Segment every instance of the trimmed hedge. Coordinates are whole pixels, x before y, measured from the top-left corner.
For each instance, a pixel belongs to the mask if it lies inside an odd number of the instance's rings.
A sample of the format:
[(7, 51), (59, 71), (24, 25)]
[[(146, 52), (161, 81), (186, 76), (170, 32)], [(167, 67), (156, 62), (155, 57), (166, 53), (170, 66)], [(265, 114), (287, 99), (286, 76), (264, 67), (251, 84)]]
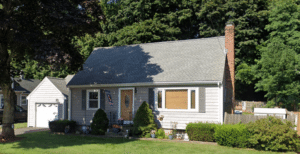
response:
[(91, 133), (95, 135), (105, 135), (105, 133), (107, 130), (108, 129), (109, 121), (106, 114), (103, 109), (98, 109), (95, 114), (92, 120), (91, 127), (92, 131)]
[(143, 136), (143, 137), (147, 134), (151, 132), (151, 130), (156, 130), (157, 128), (157, 126), (155, 122), (154, 121), (154, 116), (151, 109), (150, 109), (148, 104), (145, 100), (141, 105), (137, 111), (137, 112), (133, 120), (134, 124), (134, 135)]
[(72, 133), (76, 132), (75, 131), (76, 125), (76, 121), (70, 120), (72, 121), (66, 120), (56, 120), (54, 121), (50, 121), (49, 123), (49, 127), (52, 133), (53, 132), (65, 132), (65, 130), (66, 126), (70, 126), (69, 132)]
[(218, 124), (206, 123), (198, 122), (200, 123), (189, 123), (186, 128), (186, 131), (188, 135), (189, 139), (189, 140), (196, 141), (202, 141), (211, 142), (215, 141), (214, 135), (215, 131), (215, 129)]
[(269, 117), (252, 122), (247, 125), (247, 128), (251, 134), (249, 141), (252, 147), (259, 150), (281, 151), (299, 151), (300, 149), (300, 140), (295, 130), (291, 129), (293, 126), (291, 122), (290, 121), (286, 121), (284, 122), (280, 119), (270, 116)]
[(231, 125), (227, 124), (223, 124), (216, 127), (214, 136), (218, 144), (221, 145), (232, 147), (238, 147), (243, 148), (248, 147), (249, 144), (248, 141), (250, 134), (246, 127), (246, 125), (242, 124)]

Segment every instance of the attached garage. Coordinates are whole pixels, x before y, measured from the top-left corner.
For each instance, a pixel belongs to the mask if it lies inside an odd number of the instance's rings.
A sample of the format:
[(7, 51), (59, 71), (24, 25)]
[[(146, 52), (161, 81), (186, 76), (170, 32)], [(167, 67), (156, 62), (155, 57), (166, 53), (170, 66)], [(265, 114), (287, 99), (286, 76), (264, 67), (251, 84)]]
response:
[(66, 84), (71, 80), (73, 76), (70, 75), (65, 78), (63, 78), (45, 77), (42, 81), (30, 94), (27, 98), (28, 100), (28, 127), (37, 127), (48, 128), (49, 126), (49, 121), (51, 121), (61, 119), (67, 119), (68, 112), (67, 109), (68, 95), (69, 91), (66, 87)]

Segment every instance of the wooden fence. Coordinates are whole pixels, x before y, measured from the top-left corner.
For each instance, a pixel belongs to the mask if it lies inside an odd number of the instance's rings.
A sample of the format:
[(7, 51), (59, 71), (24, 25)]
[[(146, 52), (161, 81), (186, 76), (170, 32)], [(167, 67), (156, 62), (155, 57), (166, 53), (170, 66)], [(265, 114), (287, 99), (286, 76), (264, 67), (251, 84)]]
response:
[(298, 116), (297, 121), (297, 130), (299, 136), (300, 134), (300, 121), (299, 120), (300, 116), (300, 112), (292, 112)]
[[(251, 115), (233, 114), (229, 114), (225, 112), (224, 123), (227, 124), (247, 123), (248, 123), (252, 121), (253, 122), (260, 119), (268, 117), (266, 116), (257, 116)], [(299, 122), (300, 112), (288, 112), (287, 116), (287, 120), (290, 121), (297, 126), (297, 131), (300, 136), (300, 124)], [(274, 116), (281, 119), (282, 119), (282, 116)]]

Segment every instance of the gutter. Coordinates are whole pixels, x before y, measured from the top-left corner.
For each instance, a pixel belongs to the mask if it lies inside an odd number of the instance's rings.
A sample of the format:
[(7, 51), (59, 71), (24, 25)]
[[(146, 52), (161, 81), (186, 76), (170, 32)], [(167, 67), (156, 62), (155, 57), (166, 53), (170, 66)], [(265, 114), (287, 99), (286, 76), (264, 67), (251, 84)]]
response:
[(207, 84), (211, 84), (220, 86), (221, 83), (222, 85), (222, 81), (197, 81), (193, 82), (154, 82), (148, 83), (150, 82), (138, 83), (129, 83), (111, 84), (99, 84), (81, 85), (67, 85), (68, 88), (89, 88), (94, 87), (92, 88), (105, 87), (133, 87), (150, 86), (182, 86), (191, 85), (191, 86)]

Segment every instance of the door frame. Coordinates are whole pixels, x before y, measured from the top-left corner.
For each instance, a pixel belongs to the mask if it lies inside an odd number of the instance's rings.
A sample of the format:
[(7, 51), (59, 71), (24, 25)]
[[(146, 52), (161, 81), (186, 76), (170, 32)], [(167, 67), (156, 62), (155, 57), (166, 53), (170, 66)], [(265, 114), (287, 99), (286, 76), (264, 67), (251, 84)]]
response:
[[(130, 88), (119, 88), (118, 101), (118, 120), (121, 116), (121, 91), (124, 90), (132, 90), (133, 95), (131, 96), (133, 97), (132, 100), (132, 118), (134, 114), (134, 103), (135, 93), (134, 89), (136, 88), (132, 87)], [(133, 122), (133, 120), (131, 121), (126, 120), (126, 122), (124, 119), (124, 124), (134, 123)]]
[(58, 114), (59, 110), (59, 103), (55, 103), (51, 102), (47, 103), (49, 102), (35, 102), (35, 127), (37, 127), (37, 104), (55, 104), (53, 105), (57, 104), (58, 105), (57, 110), (58, 110), (57, 113), (58, 115), (59, 113)]

